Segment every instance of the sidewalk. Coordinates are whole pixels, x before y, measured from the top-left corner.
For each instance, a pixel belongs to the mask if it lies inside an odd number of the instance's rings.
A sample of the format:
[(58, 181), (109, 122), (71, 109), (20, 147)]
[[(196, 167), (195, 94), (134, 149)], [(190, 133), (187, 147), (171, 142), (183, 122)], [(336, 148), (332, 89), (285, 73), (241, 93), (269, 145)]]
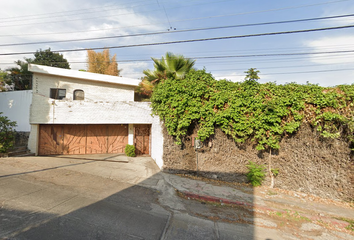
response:
[[(246, 208), (254, 212), (255, 215), (272, 217), (276, 216), (280, 217), (291, 216), (292, 220), (296, 219), (303, 220), (334, 229), (346, 229), (351, 223), (338, 219), (345, 219), (354, 220), (354, 207), (348, 203), (323, 199), (306, 194), (295, 192), (286, 191), (281, 189), (272, 189), (265, 187), (254, 188), (246, 186), (233, 187), (227, 186), (217, 186), (216, 183), (201, 181), (170, 174), (164, 174), (165, 180), (176, 189), (177, 193), (184, 198), (197, 200), (216, 204), (236, 206)], [(354, 234), (354, 230), (348, 232)]]

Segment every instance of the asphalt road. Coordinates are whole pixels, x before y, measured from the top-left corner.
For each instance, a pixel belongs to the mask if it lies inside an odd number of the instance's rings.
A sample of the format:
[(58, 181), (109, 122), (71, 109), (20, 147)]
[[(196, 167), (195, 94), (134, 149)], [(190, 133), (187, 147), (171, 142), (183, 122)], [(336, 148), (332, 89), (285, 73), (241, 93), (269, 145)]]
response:
[[(188, 240), (227, 239), (262, 239), (267, 240), (274, 239), (297, 239), (296, 233), (290, 227), (285, 231), (276, 228), (271, 220), (255, 218), (252, 211), (209, 204), (203, 204), (199, 202), (178, 197), (174, 188), (166, 180), (166, 174), (162, 174), (150, 158), (116, 159), (112, 161), (101, 161), (97, 155), (95, 159), (76, 159), (52, 157), (33, 157), (0, 159), (0, 239), (24, 239), (28, 240), (47, 239), (55, 240), (70, 239), (159, 239), (166, 240), (183, 239)], [(315, 229), (309, 233), (308, 239), (348, 239), (349, 235), (330, 235), (320, 230)], [(258, 224), (248, 224), (244, 221), (253, 222)]]
[(9, 158), (0, 160), (0, 239), (49, 239), (53, 240), (66, 239), (187, 239), (254, 239), (252, 225), (241, 225), (236, 229), (233, 224), (219, 223), (189, 214), (185, 202), (178, 198), (172, 188), (166, 184), (156, 168), (147, 160), (127, 163), (106, 162), (72, 159), (48, 158)]

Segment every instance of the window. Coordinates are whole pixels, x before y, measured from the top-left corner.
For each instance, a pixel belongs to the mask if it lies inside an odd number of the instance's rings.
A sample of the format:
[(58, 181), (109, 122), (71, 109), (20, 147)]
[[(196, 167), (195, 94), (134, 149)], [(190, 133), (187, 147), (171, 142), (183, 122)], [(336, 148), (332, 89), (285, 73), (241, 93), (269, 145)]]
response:
[(58, 100), (65, 98), (66, 96), (66, 89), (51, 88), (50, 91), (50, 98), (55, 99), (60, 99)]
[(84, 100), (84, 91), (82, 90), (76, 90), (74, 91), (74, 95), (73, 99), (76, 100)]

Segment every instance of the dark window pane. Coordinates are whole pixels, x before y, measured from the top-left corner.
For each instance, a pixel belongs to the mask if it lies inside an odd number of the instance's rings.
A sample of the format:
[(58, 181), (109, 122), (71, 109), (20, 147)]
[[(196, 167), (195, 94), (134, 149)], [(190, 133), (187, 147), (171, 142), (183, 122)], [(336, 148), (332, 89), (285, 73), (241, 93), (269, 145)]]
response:
[(75, 90), (74, 93), (74, 100), (84, 100), (84, 91), (82, 90)]

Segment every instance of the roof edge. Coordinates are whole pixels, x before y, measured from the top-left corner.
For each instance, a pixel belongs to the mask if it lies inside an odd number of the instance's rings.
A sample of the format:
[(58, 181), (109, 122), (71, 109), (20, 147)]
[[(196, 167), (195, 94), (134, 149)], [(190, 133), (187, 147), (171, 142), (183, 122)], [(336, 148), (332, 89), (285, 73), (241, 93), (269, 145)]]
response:
[(84, 72), (75, 70), (52, 67), (34, 64), (28, 64), (28, 70), (34, 73), (46, 74), (66, 77), (80, 79), (89, 80), (99, 82), (111, 83), (115, 84), (133, 86), (135, 87), (139, 85), (140, 81), (140, 80), (129, 78), (100, 74), (88, 72)]

